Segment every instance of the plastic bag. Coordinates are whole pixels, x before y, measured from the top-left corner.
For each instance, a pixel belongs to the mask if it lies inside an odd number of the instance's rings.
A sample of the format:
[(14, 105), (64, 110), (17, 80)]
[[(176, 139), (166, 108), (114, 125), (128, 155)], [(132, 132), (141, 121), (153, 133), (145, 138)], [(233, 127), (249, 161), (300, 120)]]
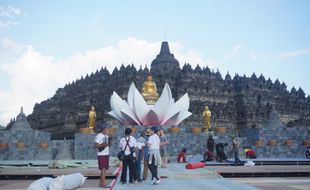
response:
[(64, 184), (64, 176), (62, 175), (63, 176), (59, 176), (54, 179), (49, 185), (49, 190), (63, 190)]
[(43, 177), (31, 183), (27, 189), (28, 190), (47, 190), (49, 186), (49, 185), (53, 180), (53, 178), (49, 177)]
[(87, 178), (88, 177), (84, 177), (81, 173), (72, 173), (74, 174), (65, 175), (63, 179), (64, 181), (63, 189), (66, 190), (74, 189), (79, 187), (82, 186)]

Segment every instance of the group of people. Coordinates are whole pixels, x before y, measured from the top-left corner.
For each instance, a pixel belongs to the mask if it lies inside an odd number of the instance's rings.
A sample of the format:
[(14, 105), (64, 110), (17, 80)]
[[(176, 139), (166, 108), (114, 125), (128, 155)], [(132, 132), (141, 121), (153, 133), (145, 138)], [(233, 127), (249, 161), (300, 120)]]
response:
[[(131, 185), (135, 182), (142, 182), (142, 180), (146, 180), (148, 175), (148, 169), (151, 174), (151, 184), (155, 185), (161, 182), (158, 176), (158, 166), (167, 167), (166, 146), (169, 143), (162, 129), (159, 130), (157, 127), (147, 128), (145, 132), (140, 133), (140, 137), (136, 139), (132, 134), (132, 128), (126, 128), (125, 130), (124, 137), (120, 138), (119, 146), (120, 150), (122, 150), (124, 154), (122, 161), (122, 170), (120, 182), (123, 184), (127, 184), (127, 170), (129, 170), (129, 177), (128, 181)], [(105, 125), (100, 125), (100, 133), (96, 136), (95, 141), (95, 145), (98, 150), (97, 157), (98, 155), (98, 165), (101, 172), (99, 187), (109, 188), (106, 183), (105, 179), (106, 171), (109, 167), (109, 147), (111, 144), (111, 138)], [(143, 166), (142, 179), (141, 176), (141, 170), (142, 160), (143, 162)]]
[[(204, 155), (203, 157), (203, 161), (215, 161), (223, 162), (227, 160), (227, 157), (224, 150), (224, 147), (227, 146), (227, 143), (219, 143), (215, 144), (214, 140), (211, 134), (208, 138), (207, 143), (207, 150)], [(216, 152), (216, 157), (214, 154), (214, 148)]]
[[(207, 150), (204, 155), (203, 157), (203, 161), (214, 161), (225, 162), (227, 159), (224, 149), (228, 144), (228, 143), (215, 143), (213, 138), (211, 134), (208, 138), (207, 143)], [(232, 136), (232, 148), (234, 155), (234, 163), (236, 164), (240, 164), (241, 162), (241, 160), (239, 158), (239, 152), (240, 142), (237, 136)], [(246, 157), (251, 159), (256, 158), (256, 154), (254, 150), (250, 149), (245, 149)], [(217, 156), (214, 156), (214, 149), (215, 147), (216, 155)]]
[[(166, 147), (169, 142), (166, 137), (163, 130), (156, 127), (152, 127), (141, 133), (137, 140), (132, 134), (132, 128), (126, 128), (125, 130), (124, 137), (120, 138), (119, 147), (124, 153), (124, 156), (122, 160), (121, 184), (127, 184), (127, 170), (129, 170), (129, 177), (128, 181), (131, 185), (135, 182), (141, 182), (147, 179), (148, 171), (150, 171), (151, 175), (152, 184), (157, 184), (161, 182), (158, 176), (158, 166), (167, 167), (167, 162)], [(95, 145), (98, 150), (97, 157), (98, 155), (98, 166), (101, 171), (99, 187), (107, 187), (105, 179), (106, 171), (109, 167), (109, 147), (111, 144), (112, 139), (106, 125), (101, 125), (99, 130), (100, 132), (95, 139)], [(225, 153), (224, 148), (228, 143), (215, 143), (211, 134), (207, 141), (207, 150), (203, 157), (203, 161), (215, 161), (223, 162), (227, 160), (227, 157)], [(236, 164), (241, 162), (240, 161), (238, 154), (240, 143), (237, 137), (232, 139), (235, 162)], [(177, 162), (187, 162), (186, 157), (187, 149), (182, 149), (177, 156)], [(247, 158), (255, 158), (256, 156), (254, 150), (248, 149), (246, 153)], [(143, 163), (143, 172), (141, 167)], [(214, 151), (216, 152), (216, 156), (214, 155)]]

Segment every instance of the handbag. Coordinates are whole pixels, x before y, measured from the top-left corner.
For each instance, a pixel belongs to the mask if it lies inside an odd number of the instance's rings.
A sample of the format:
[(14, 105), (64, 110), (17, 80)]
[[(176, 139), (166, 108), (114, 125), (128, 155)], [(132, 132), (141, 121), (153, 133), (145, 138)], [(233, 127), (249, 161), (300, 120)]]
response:
[(121, 162), (124, 158), (125, 156), (124, 150), (122, 150), (118, 152), (117, 157)]
[(125, 151), (127, 146), (129, 146), (130, 149), (129, 143), (130, 137), (127, 141), (125, 137), (126, 143), (124, 150), (120, 150), (117, 155), (117, 158), (121, 161), (124, 159), (125, 155)]

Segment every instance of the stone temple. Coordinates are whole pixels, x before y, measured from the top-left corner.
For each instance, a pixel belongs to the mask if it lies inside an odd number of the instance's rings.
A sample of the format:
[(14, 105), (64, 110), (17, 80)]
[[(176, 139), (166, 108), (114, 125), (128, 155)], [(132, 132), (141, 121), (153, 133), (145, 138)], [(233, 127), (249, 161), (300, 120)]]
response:
[(151, 64), (151, 69), (145, 68), (137, 68), (129, 65), (126, 67), (122, 65), (119, 69), (115, 68), (111, 75), (106, 68), (102, 68), (94, 73), (66, 85), (62, 88), (59, 88), (54, 96), (40, 103), (35, 105), (33, 113), (28, 116), (28, 120), (32, 128), (45, 131), (52, 133), (52, 138), (73, 137), (73, 133), (78, 131), (80, 127), (85, 127), (87, 122), (89, 109), (92, 104), (96, 107), (97, 115), (97, 122), (104, 121), (111, 124), (118, 123), (111, 117), (107, 113), (111, 110), (109, 102), (110, 97), (115, 90), (123, 99), (127, 98), (127, 92), (131, 83), (134, 81), (139, 91), (149, 71), (151, 71), (153, 78), (157, 85), (160, 94), (166, 82), (170, 85), (173, 97), (177, 99), (187, 92), (190, 98), (190, 106), (189, 111), (194, 114), (182, 123), (184, 124), (198, 127), (203, 126), (202, 113), (205, 105), (208, 105), (212, 113), (212, 127), (226, 127), (229, 129), (235, 129), (258, 128), (263, 126), (273, 106), (278, 113), (281, 121), (291, 127), (301, 126), (309, 128), (310, 124), (310, 96), (305, 97), (304, 91), (300, 88), (297, 91), (294, 87), (288, 92), (285, 82), (280, 83), (278, 79), (273, 82), (262, 75), (258, 76), (254, 73), (251, 77), (239, 76), (237, 73), (233, 78), (229, 73), (223, 78), (220, 72), (211, 70), (207, 67), (202, 69), (199, 65), (193, 69), (187, 62), (181, 69), (178, 61), (170, 51), (168, 42), (163, 42), (159, 53)]
[[(17, 118), (17, 121), (24, 120), (28, 122), (31, 128), (27, 125), (27, 130), (39, 130), (51, 134), (51, 139), (46, 142), (52, 150), (48, 157), (58, 157), (53, 153), (59, 151), (59, 144), (63, 144), (60, 139), (66, 138), (66, 145), (75, 159), (95, 159), (96, 151), (93, 146), (94, 134), (79, 134), (79, 128), (87, 127), (88, 113), (91, 106), (95, 106), (97, 114), (96, 123), (105, 122), (115, 129), (111, 155), (116, 155), (118, 142), (123, 133), (124, 126), (109, 115), (110, 107), (110, 98), (114, 90), (123, 100), (127, 98), (128, 89), (133, 81), (139, 91), (149, 72), (151, 72), (158, 89), (158, 93), (161, 94), (165, 83), (169, 84), (173, 97), (177, 100), (187, 92), (190, 99), (189, 111), (193, 114), (180, 124), (178, 133), (167, 133), (170, 143), (177, 146), (168, 146), (169, 155), (176, 155), (180, 148), (187, 148), (190, 154), (200, 154), (205, 151), (207, 135), (193, 129), (203, 128), (203, 115), (204, 108), (207, 104), (212, 113), (211, 122), (211, 128), (214, 133), (216, 142), (231, 142), (231, 135), (238, 133), (242, 140), (242, 147), (253, 147), (257, 152), (259, 157), (303, 157), (305, 146), (310, 146), (310, 96), (305, 97), (305, 92), (301, 88), (297, 90), (293, 87), (289, 92), (284, 82), (280, 83), (278, 79), (273, 82), (268, 77), (267, 81), (262, 74), (258, 77), (255, 73), (250, 77), (236, 75), (232, 78), (229, 73), (223, 78), (220, 72), (198, 66), (193, 69), (187, 62), (181, 69), (179, 62), (170, 51), (168, 42), (162, 42), (160, 52), (152, 62), (150, 70), (146, 68), (136, 68), (131, 65), (115, 68), (111, 75), (105, 67), (93, 73), (64, 86), (58, 89), (53, 97), (35, 105), (33, 113), (26, 117), (21, 111), (23, 118)], [(11, 140), (13, 135), (15, 119), (14, 118), (5, 131), (0, 132), (0, 137), (5, 137), (8, 143), (17, 143)], [(6, 152), (6, 158), (10, 160), (14, 155), (9, 150), (0, 147), (0, 151)], [(145, 128), (134, 126), (140, 132)], [(37, 144), (41, 142), (28, 142), (28, 144)], [(28, 156), (36, 155), (37, 150), (33, 150), (33, 154)], [(227, 151), (231, 149), (231, 144), (228, 144)], [(228, 152), (228, 156), (232, 154)]]

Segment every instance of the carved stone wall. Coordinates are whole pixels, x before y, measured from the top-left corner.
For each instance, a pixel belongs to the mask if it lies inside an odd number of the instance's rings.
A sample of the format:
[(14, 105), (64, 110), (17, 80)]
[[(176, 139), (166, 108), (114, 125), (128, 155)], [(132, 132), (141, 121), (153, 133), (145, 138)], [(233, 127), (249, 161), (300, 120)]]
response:
[[(212, 113), (212, 126), (223, 126), (234, 129), (240, 129), (262, 127), (273, 105), (278, 111), (281, 119), (291, 127), (298, 125), (302, 125), (309, 128), (310, 118), (310, 97), (305, 97), (305, 94), (301, 88), (297, 90), (293, 87), (291, 91), (287, 90), (285, 83), (281, 83), (277, 80), (273, 82), (262, 75), (258, 77), (254, 74), (250, 77), (235, 75), (233, 78), (227, 73), (224, 80), (219, 71), (211, 71), (208, 67), (204, 68), (197, 67), (193, 69), (189, 64), (185, 64), (181, 69), (179, 63), (170, 52), (168, 44), (165, 44), (160, 53), (152, 63), (151, 71), (160, 95), (165, 82), (169, 83), (174, 98), (179, 99), (181, 95), (188, 92), (190, 100), (190, 111), (194, 114), (183, 122), (184, 125), (201, 126), (203, 121), (202, 114), (205, 105), (208, 105)], [(114, 90), (123, 98), (127, 98), (127, 92), (131, 83), (135, 81), (136, 87), (141, 89), (144, 81), (149, 71), (149, 68), (137, 69), (133, 66), (128, 65), (117, 68), (110, 74), (106, 68), (102, 68), (98, 71), (64, 86), (63, 88), (59, 88), (53, 97), (40, 103), (35, 105), (33, 113), (28, 116), (28, 121), (34, 129), (46, 131), (51, 133), (53, 139), (74, 138), (74, 132), (78, 131), (80, 127), (85, 127), (87, 122), (89, 110), (92, 104), (96, 107), (97, 115), (97, 122), (104, 121), (111, 124), (117, 124), (117, 122), (107, 114), (111, 110), (109, 102), (111, 96)]]

